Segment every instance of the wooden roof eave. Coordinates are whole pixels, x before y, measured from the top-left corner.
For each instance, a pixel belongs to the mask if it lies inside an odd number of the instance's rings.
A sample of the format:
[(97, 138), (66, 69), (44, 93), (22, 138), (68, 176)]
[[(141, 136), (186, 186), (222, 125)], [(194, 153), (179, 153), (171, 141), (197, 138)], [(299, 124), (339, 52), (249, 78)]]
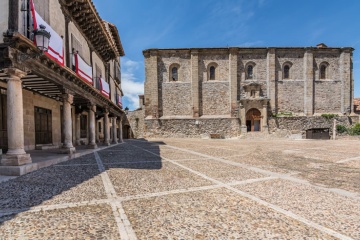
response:
[[(113, 46), (112, 40), (102, 21), (91, 0), (60, 0), (60, 3), (65, 14), (69, 16), (76, 26), (81, 30), (95, 52), (102, 58), (105, 63), (112, 59), (116, 58), (119, 54), (115, 46)], [(81, 12), (79, 13), (77, 5), (80, 4)], [(107, 53), (110, 49), (111, 54)], [(94, 35), (97, 35), (97, 38), (94, 38)], [(105, 46), (105, 48), (102, 47)]]
[[(88, 91), (85, 93), (79, 90), (81, 89), (77, 89), (76, 93), (81, 94), (85, 94), (85, 97), (91, 98), (93, 97), (98, 100), (97, 104), (101, 106), (105, 105), (118, 114), (122, 114), (124, 112), (119, 107), (108, 98), (102, 95), (99, 90), (95, 89), (91, 84), (87, 83), (81, 79), (78, 75), (69, 68), (65, 66), (60, 65), (47, 56), (48, 55), (42, 54), (38, 60), (29, 60), (27, 66), (22, 63), (18, 63), (16, 59), (12, 59), (14, 67), (33, 69), (30, 67), (33, 65), (45, 65), (53, 71), (48, 71), (47, 74), (44, 74), (49, 80), (54, 81), (58, 79), (57, 83), (61, 84), (66, 88), (73, 90), (74, 85), (70, 83), (75, 83), (75, 85), (83, 90)], [(27, 53), (34, 53), (39, 51), (30, 39), (19, 33), (14, 33), (11, 46), (20, 51), (24, 51)], [(9, 53), (10, 56), (14, 57), (14, 53), (10, 52)], [(65, 83), (64, 79), (69, 80)]]

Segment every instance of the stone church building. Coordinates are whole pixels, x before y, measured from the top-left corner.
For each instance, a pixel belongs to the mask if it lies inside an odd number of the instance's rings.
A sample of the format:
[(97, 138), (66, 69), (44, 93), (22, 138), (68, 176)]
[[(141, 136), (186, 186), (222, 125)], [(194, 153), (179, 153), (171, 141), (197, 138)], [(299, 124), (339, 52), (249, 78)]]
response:
[(350, 47), (328, 47), (324, 44), (320, 44), (315, 47), (263, 47), (245, 48), (239, 47), (217, 48), (157, 49), (144, 50), (146, 79), (145, 80), (144, 114), (145, 119), (143, 135), (147, 137), (163, 136), (174, 137), (192, 137), (220, 135), (224, 137), (236, 137), (251, 132), (273, 133), (278, 128), (289, 128), (293, 131), (303, 132), (309, 129), (324, 128), (329, 129), (331, 123), (321, 120), (321, 114), (336, 114), (346, 122), (353, 113), (353, 97), (354, 88), (352, 55), (354, 49)]
[(0, 148), (3, 152), (0, 167), (0, 175), (20, 175), (37, 169), (38, 165), (34, 162), (27, 150), (58, 148), (60, 153), (71, 154), (76, 151), (75, 146), (80, 145), (85, 145), (89, 148), (96, 148), (99, 143), (107, 145), (121, 140), (121, 119), (124, 114), (121, 101), (123, 95), (121, 87), (120, 58), (124, 53), (119, 34), (116, 26), (103, 20), (99, 15), (91, 0), (5, 0), (0, 2), (0, 114)]

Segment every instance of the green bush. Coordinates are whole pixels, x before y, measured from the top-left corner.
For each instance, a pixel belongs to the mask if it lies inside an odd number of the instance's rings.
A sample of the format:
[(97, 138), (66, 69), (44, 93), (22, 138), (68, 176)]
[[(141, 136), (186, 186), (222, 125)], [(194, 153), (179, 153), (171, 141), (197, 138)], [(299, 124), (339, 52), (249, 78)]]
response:
[(353, 127), (352, 127), (348, 129), (349, 134), (352, 135), (360, 135), (360, 123), (355, 124)]
[(321, 116), (327, 119), (331, 119), (338, 116), (337, 114), (322, 114)]
[(341, 125), (336, 125), (336, 131), (339, 133), (343, 133), (347, 132), (347, 128), (345, 126)]

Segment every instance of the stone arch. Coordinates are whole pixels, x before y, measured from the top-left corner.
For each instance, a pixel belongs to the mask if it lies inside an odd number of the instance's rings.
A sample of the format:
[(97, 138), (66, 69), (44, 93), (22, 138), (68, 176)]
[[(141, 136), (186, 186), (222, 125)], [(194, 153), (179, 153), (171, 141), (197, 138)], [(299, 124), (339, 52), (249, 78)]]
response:
[(219, 78), (219, 68), (217, 63), (216, 62), (212, 62), (208, 64), (207, 69), (207, 78), (208, 82), (210, 80), (218, 80)]
[(261, 120), (262, 116), (261, 115), (261, 111), (256, 108), (252, 108), (248, 110), (246, 114), (246, 123), (247, 131), (250, 132), (254, 132), (261, 131)]
[(327, 79), (328, 77), (328, 73), (329, 65), (331, 65), (327, 62), (321, 62), (319, 65), (319, 79)]
[(292, 78), (292, 74), (291, 69), (293, 64), (291, 64), (293, 63), (288, 61), (284, 63), (283, 62), (282, 73), (282, 79), (290, 79)]
[(245, 66), (245, 79), (255, 79), (255, 70), (256, 66), (255, 62), (249, 61), (251, 62), (247, 62)]
[(179, 78), (180, 75), (179, 72), (180, 68), (180, 64), (176, 63), (174, 63), (169, 66), (169, 82), (173, 81), (177, 81), (181, 80)]

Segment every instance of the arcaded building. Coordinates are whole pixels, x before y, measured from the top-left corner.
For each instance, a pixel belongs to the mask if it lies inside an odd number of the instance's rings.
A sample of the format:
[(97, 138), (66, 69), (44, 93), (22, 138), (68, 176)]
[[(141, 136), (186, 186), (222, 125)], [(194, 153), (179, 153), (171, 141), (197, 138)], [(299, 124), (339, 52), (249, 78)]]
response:
[[(155, 49), (144, 50), (146, 79), (145, 80), (145, 119), (144, 134), (149, 137), (156, 136), (195, 137), (199, 136), (220, 135), (224, 137), (235, 137), (250, 132), (272, 133), (278, 127), (280, 122), (295, 131), (297, 127), (291, 125), (303, 122), (306, 128), (324, 128), (322, 121), (318, 116), (325, 114), (335, 114), (340, 116), (353, 116), (353, 95), (354, 87), (352, 54), (354, 49), (350, 47), (328, 47), (324, 44), (320, 44), (315, 47), (274, 47), (242, 48), (238, 47), (220, 48)], [(297, 129), (303, 131), (308, 129)]]
[(100, 141), (106, 145), (117, 142), (121, 137), (122, 128), (120, 119), (123, 114), (121, 99), (123, 95), (121, 87), (120, 56), (125, 56), (118, 31), (115, 25), (105, 21), (101, 18), (91, 0), (12, 0), (0, 2), (0, 29), (1, 35), (0, 44), (0, 147), (3, 151), (0, 169), (0, 174), (19, 175), (36, 169), (36, 164), (33, 164), (31, 157), (26, 151), (34, 149), (40, 149), (59, 148), (59, 152), (70, 154), (75, 151), (74, 146), (82, 144), (95, 149)]

